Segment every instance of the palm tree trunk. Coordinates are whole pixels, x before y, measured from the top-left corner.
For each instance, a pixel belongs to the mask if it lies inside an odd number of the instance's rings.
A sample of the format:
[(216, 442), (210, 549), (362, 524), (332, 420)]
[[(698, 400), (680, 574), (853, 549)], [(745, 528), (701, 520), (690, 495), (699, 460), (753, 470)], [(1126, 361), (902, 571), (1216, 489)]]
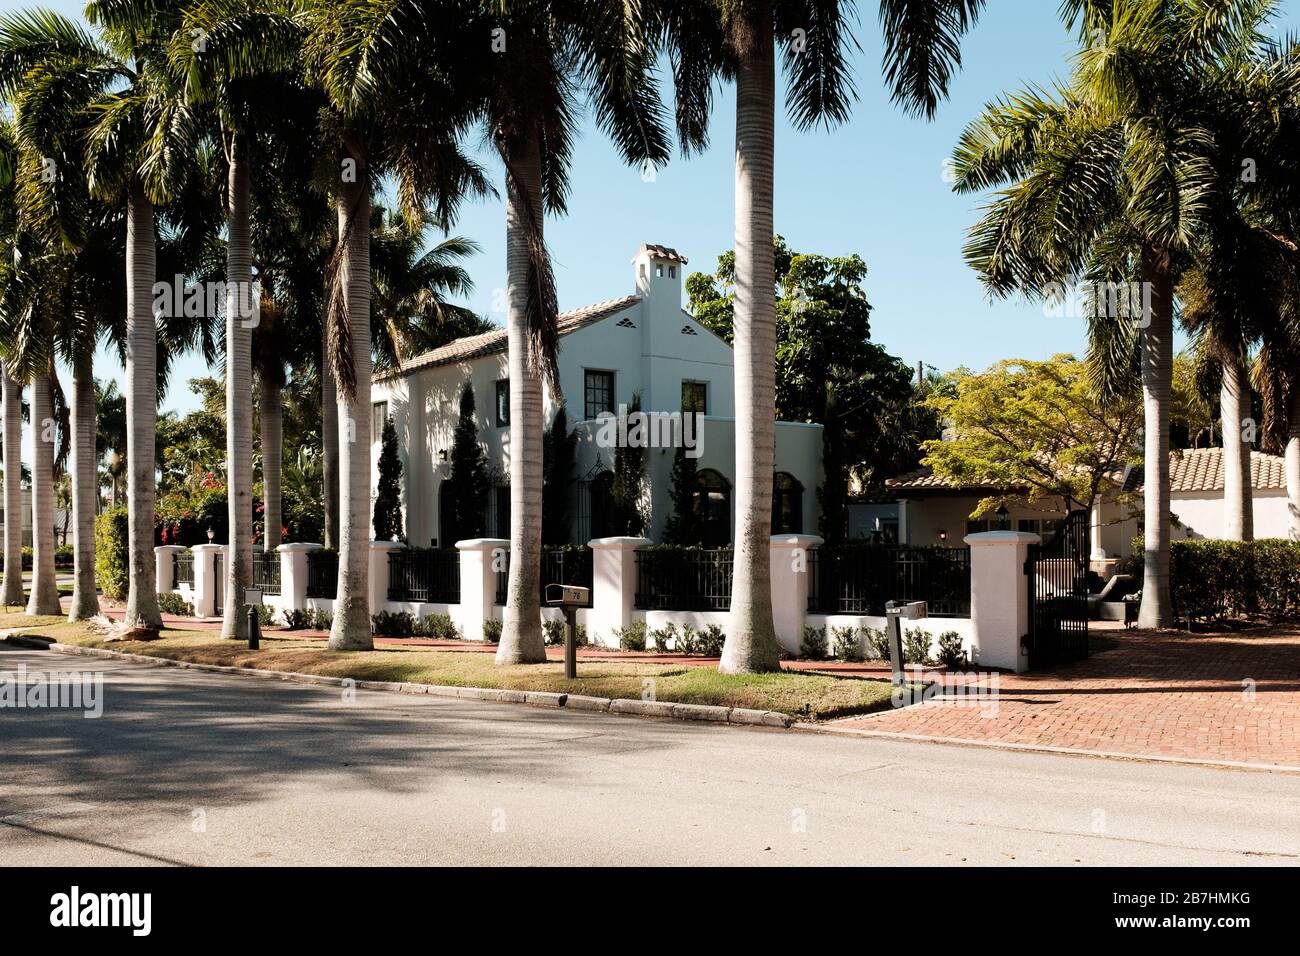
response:
[(129, 590), (125, 618), (128, 627), (162, 628), (162, 619), (158, 606), (154, 555), (155, 519), (155, 452), (157, 409), (157, 332), (152, 307), (153, 284), (156, 280), (156, 254), (154, 209), (141, 184), (134, 180), (128, 190), (126, 257), (127, 298), (126, 399), (127, 433), (127, 476), (129, 572)]
[(282, 479), (283, 423), (282, 391), (279, 383), (263, 380), (261, 392), (261, 444), (263, 485), (264, 551), (275, 551), (281, 541), (282, 515)]
[(1171, 401), (1173, 293), (1169, 257), (1165, 252), (1148, 247), (1143, 250), (1143, 281), (1151, 283), (1151, 315), (1142, 336), (1142, 376), (1144, 411), (1144, 577), (1138, 625), (1144, 628), (1167, 628), (1173, 623), (1169, 576), (1170, 540), (1169, 416)]
[(50, 377), (47, 372), (34, 376), (32, 388), (31, 417), (34, 434), (32, 471), (33, 533), (33, 572), (30, 595), (26, 610), (28, 615), (56, 615), (62, 613), (58, 592), (54, 560), (55, 540), (54, 514), (55, 510), (54, 475), (55, 446), (57, 437), (54, 419)]
[(538, 663), (547, 660), (541, 625), (540, 586), (543, 408), (541, 375), (532, 358), (528, 334), (527, 303), (530, 272), (529, 230), (543, 230), (542, 174), (540, 142), (535, 130), (513, 142), (507, 164), (507, 291), (510, 424), (510, 447), (511, 555), (501, 637), (495, 659), (498, 664)]
[(1288, 440), (1285, 449), (1285, 471), (1288, 500), (1289, 524), (1288, 538), (1293, 541), (1300, 541), (1300, 384), (1293, 384), (1289, 412)]
[(1221, 423), (1223, 438), (1224, 513), (1224, 536), (1227, 540), (1248, 541), (1253, 539), (1253, 519), (1251, 457), (1251, 445), (1244, 439), (1245, 422), (1250, 410), (1250, 396), (1245, 369), (1242, 362), (1234, 355), (1224, 360), (1221, 388)]
[(336, 650), (373, 649), (369, 595), (369, 526), (371, 462), (371, 427), (370, 404), (371, 385), (369, 221), (370, 209), (367, 174), (360, 159), (355, 182), (342, 184), (338, 202), (339, 238), (345, 245), (340, 279), (346, 291), (352, 367), (356, 383), (351, 399), (340, 388), (338, 402), (340, 461), (340, 512), (339, 577), (329, 647)]
[(249, 214), (249, 176), (242, 137), (235, 134), (231, 143), (228, 189), (229, 193), (226, 292), (226, 407), (228, 518), (229, 527), (222, 637), (248, 640), (248, 621), (243, 596), (252, 583), (252, 422), (251, 307), (253, 303)]
[(22, 386), (9, 375), (7, 367), (0, 360), (0, 380), (3, 390), (4, 509), (4, 574), (3, 585), (0, 589), (0, 603), (7, 607), (25, 604), (22, 575), (22, 534), (23, 512), (21, 488), (21, 412)]
[(75, 621), (90, 618), (99, 614), (95, 569), (95, 546), (94, 533), (96, 506), (98, 501), (95, 445), (96, 431), (96, 412), (92, 353), (84, 348), (76, 357), (73, 372), (73, 399), (71, 404), (72, 456), (71, 468), (74, 557), (74, 587), (68, 620)]
[(332, 549), (338, 548), (339, 526), (339, 478), (337, 465), (339, 450), (337, 391), (329, 360), (327, 336), (322, 335), (321, 388), (322, 450), (322, 479), (324, 498), (324, 547)]
[(735, 544), (733, 586), (728, 631), (718, 670), (726, 674), (778, 671), (780, 652), (775, 633), (771, 601), (770, 560), (772, 485), (775, 456), (775, 296), (773, 230), (773, 144), (775, 64), (771, 14), (767, 0), (759, 0), (748, 25), (751, 32), (741, 46), (736, 78), (737, 116), (735, 158), (735, 395), (736, 423)]

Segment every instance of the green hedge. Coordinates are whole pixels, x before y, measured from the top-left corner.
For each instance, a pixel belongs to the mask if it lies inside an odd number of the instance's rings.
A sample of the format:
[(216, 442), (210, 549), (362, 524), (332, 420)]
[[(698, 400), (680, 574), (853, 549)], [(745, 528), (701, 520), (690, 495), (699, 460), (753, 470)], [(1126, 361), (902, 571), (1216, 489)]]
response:
[(97, 583), (105, 596), (116, 599), (123, 599), (127, 595), (129, 580), (128, 512), (124, 506), (107, 510), (96, 518), (96, 571)]
[[(1179, 540), (1171, 543), (1171, 597), (1175, 616), (1180, 621), (1216, 620), (1237, 617), (1262, 617), (1277, 620), (1300, 620), (1300, 543), (1279, 539), (1263, 539), (1249, 542), (1214, 540)], [(1134, 572), (1141, 578), (1141, 543), (1139, 539), (1135, 544)]]

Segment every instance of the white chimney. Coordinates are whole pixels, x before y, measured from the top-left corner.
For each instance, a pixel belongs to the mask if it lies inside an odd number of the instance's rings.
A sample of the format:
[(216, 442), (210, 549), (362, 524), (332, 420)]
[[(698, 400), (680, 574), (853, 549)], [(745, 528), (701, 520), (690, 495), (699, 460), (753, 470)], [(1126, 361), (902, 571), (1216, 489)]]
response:
[(689, 260), (672, 248), (644, 243), (633, 258), (635, 273), (635, 286), (637, 293), (657, 305), (661, 303), (675, 313), (681, 309), (682, 273)]

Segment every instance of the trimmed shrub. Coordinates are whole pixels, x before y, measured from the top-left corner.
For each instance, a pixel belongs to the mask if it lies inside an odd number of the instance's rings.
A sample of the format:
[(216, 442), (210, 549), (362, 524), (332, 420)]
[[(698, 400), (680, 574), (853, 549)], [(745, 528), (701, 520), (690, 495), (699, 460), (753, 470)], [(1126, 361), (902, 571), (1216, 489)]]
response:
[(312, 621), (312, 629), (328, 631), (332, 628), (333, 615), (331, 611), (321, 609), (317, 609), (313, 612)]
[(958, 667), (965, 664), (966, 655), (959, 632), (949, 630), (940, 634), (938, 638), (938, 659), (941, 664), (948, 667)]
[[(1189, 626), (1194, 622), (1258, 616), (1283, 621), (1300, 620), (1300, 543), (1279, 539), (1264, 539), (1248, 542), (1188, 539), (1171, 542), (1170, 564), (1171, 596), (1175, 619)], [(1143, 560), (1143, 541), (1138, 537), (1133, 543), (1135, 556), (1129, 561), (1129, 571), (1141, 580)]]
[(503, 627), (503, 621), (496, 619), (488, 619), (483, 621), (482, 634), (483, 640), (490, 643), (499, 643), (501, 638)]
[(691, 624), (682, 624), (682, 630), (681, 637), (677, 648), (678, 652), (684, 655), (692, 655), (699, 652), (700, 642), (699, 635)]
[(376, 636), (397, 637), (409, 637), (417, 634), (417, 623), (412, 615), (407, 612), (396, 612), (382, 611), (372, 616), (372, 631)]
[(443, 613), (428, 614), (419, 624), (418, 631), (420, 635), (436, 639), (447, 640), (455, 640), (461, 637), (460, 631), (449, 614)]
[(636, 621), (623, 628), (614, 628), (614, 634), (618, 640), (620, 649), (630, 651), (641, 652), (646, 650), (647, 642), (647, 625), (645, 621)]
[(833, 638), (834, 655), (842, 661), (862, 661), (864, 656), (862, 643), (858, 628), (851, 626), (845, 627), (833, 627), (831, 631)]
[(825, 628), (816, 628), (809, 626), (804, 626), (800, 647), (800, 656), (806, 659), (817, 661), (824, 660), (827, 655), (828, 646)]
[(564, 620), (545, 619), (542, 623), (543, 632), (545, 644), (551, 646), (556, 646), (563, 645), (565, 641), (566, 629), (566, 624)]
[(888, 661), (890, 657), (888, 629), (884, 628), (875, 629), (871, 628), (864, 628), (865, 647), (870, 649), (874, 658)]
[(158, 592), (157, 597), (160, 612), (177, 616), (193, 617), (195, 613), (193, 604), (185, 601), (179, 593), (172, 591), (167, 592)]
[(309, 609), (286, 609), (282, 614), (285, 629), (289, 630), (306, 629), (311, 627), (314, 618), (313, 611)]
[(719, 624), (711, 623), (700, 633), (699, 644), (700, 653), (707, 657), (720, 657), (725, 643), (725, 632)]
[(276, 609), (270, 605), (260, 604), (256, 606), (260, 628), (265, 628), (271, 626), (275, 623), (275, 613)]
[(675, 645), (678, 640), (677, 628), (674, 622), (668, 622), (661, 628), (650, 630), (650, 638), (655, 652), (664, 653), (670, 651), (670, 645)]
[(129, 583), (128, 512), (125, 507), (110, 508), (96, 518), (96, 580), (104, 596), (115, 599), (125, 599)]
[(904, 662), (911, 664), (926, 664), (929, 658), (930, 638), (927, 632), (920, 628), (905, 629), (904, 633), (903, 650)]

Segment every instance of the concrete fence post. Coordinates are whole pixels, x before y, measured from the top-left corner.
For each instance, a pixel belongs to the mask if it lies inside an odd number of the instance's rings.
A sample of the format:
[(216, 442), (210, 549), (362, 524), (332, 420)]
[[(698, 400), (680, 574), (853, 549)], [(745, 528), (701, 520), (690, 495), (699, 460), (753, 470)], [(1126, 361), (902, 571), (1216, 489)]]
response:
[(497, 589), (498, 573), (506, 568), (506, 556), (509, 552), (509, 540), (494, 538), (475, 538), (455, 542), (459, 553), (460, 575), (460, 603), (451, 609), (451, 614), (463, 637), (470, 640), (482, 640), (484, 622), (495, 617), (495, 598)]
[(186, 551), (183, 546), (173, 545), (155, 546), (155, 563), (157, 592), (162, 593), (177, 590), (177, 585), (174, 579), (174, 555)]
[(811, 552), (823, 544), (823, 539), (815, 535), (795, 534), (771, 535), (770, 554), (771, 593), (776, 636), (782, 648), (791, 653), (799, 653), (809, 596)]
[(194, 557), (194, 610), (197, 617), (214, 617), (217, 588), (216, 571), (215, 567), (217, 554), (225, 554), (226, 545), (209, 543), (194, 546), (190, 549)]
[(967, 535), (964, 540), (971, 550), (971, 589), (972, 649), (978, 664), (1021, 672), (1028, 668), (1028, 658), (1020, 640), (1029, 632), (1029, 583), (1025, 568), (1029, 546), (1040, 542), (1040, 536), (1031, 533), (1007, 531), (992, 531)]
[(403, 543), (391, 541), (371, 541), (369, 553), (369, 601), (372, 614), (377, 613), (388, 599), (390, 573), (389, 566), (389, 556), (393, 551), (406, 548)]
[(615, 630), (632, 624), (637, 582), (637, 561), (636, 550), (654, 544), (650, 539), (639, 537), (610, 537), (592, 540), (588, 543), (593, 552), (593, 605), (587, 617), (589, 638), (594, 643), (616, 644)]
[(308, 579), (308, 555), (313, 551), (323, 550), (323, 545), (315, 543), (285, 543), (276, 547), (280, 558), (281, 576), (281, 596), (285, 609), (301, 609), (306, 607), (306, 594)]

